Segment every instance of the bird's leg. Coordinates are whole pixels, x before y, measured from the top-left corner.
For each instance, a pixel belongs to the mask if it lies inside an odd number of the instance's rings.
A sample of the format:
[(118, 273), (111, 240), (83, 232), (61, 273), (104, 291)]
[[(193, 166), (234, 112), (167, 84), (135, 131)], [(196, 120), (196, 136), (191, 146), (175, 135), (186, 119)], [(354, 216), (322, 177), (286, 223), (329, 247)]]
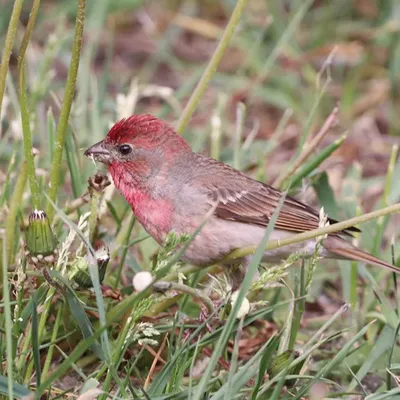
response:
[[(200, 307), (200, 314), (198, 319), (200, 323), (202, 323), (206, 321), (210, 316), (209, 310), (207, 308), (204, 304), (201, 304)], [(208, 330), (211, 334), (214, 330), (210, 322), (215, 322), (219, 321), (217, 316), (213, 317), (214, 321), (207, 322), (206, 325), (207, 330)]]
[[(210, 310), (202, 303), (200, 303), (200, 312), (199, 316), (195, 319), (188, 319), (184, 320), (184, 323), (191, 324), (196, 323), (194, 324), (199, 325), (206, 322), (205, 327), (209, 333), (215, 332), (213, 325), (221, 326), (221, 321), (218, 314), (211, 317)], [(186, 342), (193, 332), (193, 328), (188, 328), (184, 330), (183, 341)], [(221, 304), (221, 301), (213, 301), (216, 308), (219, 308)], [(203, 332), (199, 334), (202, 336), (204, 334)], [(197, 338), (193, 340), (193, 344), (197, 339)]]
[[(241, 259), (240, 263), (227, 264), (225, 269), (227, 278), (231, 286), (233, 291), (237, 291), (240, 287), (244, 279), (251, 264), (252, 260), (252, 256), (247, 256)], [(253, 277), (253, 282), (259, 278), (260, 274), (259, 274), (258, 269)]]

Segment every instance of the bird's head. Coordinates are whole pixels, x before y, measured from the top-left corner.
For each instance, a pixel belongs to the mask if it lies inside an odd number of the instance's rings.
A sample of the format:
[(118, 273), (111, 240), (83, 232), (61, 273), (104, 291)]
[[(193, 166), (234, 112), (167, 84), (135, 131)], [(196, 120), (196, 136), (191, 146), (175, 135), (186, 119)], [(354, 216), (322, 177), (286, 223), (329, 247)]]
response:
[[(149, 214), (153, 225), (162, 226), (165, 231), (169, 221), (167, 217), (171, 207), (170, 203), (163, 199), (170, 188), (165, 182), (170, 179), (171, 169), (185, 154), (191, 153), (191, 148), (169, 125), (151, 115), (133, 115), (116, 123), (110, 130), (104, 140), (95, 144), (85, 151), (85, 155), (107, 165), (115, 185), (120, 191), (135, 211), (135, 215), (149, 227)], [(154, 212), (161, 209), (163, 213)]]
[(115, 184), (128, 200), (133, 191), (151, 192), (160, 189), (153, 178), (167, 178), (171, 166), (179, 160), (184, 153), (192, 152), (190, 146), (166, 123), (151, 115), (134, 115), (116, 123), (110, 130), (104, 140), (95, 144), (85, 151), (85, 155), (107, 165)]
[(183, 152), (191, 151), (189, 145), (166, 123), (149, 114), (142, 115), (138, 114), (121, 120), (114, 125), (109, 131), (105, 139), (95, 144), (86, 150), (84, 154), (102, 163), (112, 166), (122, 165), (128, 168), (131, 163), (142, 163), (146, 161), (153, 163), (169, 160), (178, 157)]

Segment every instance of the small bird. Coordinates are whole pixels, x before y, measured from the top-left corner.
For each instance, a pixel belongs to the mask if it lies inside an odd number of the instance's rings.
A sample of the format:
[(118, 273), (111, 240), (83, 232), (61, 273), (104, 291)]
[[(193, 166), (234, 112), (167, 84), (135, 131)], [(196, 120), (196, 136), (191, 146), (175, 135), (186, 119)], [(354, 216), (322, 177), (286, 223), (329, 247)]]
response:
[[(265, 230), (282, 195), (281, 191), (251, 178), (230, 166), (201, 154), (193, 152), (187, 142), (166, 123), (150, 114), (131, 116), (116, 123), (110, 130), (105, 139), (87, 149), (85, 155), (107, 165), (115, 185), (130, 205), (137, 219), (154, 239), (161, 245), (168, 233), (174, 232), (178, 235), (193, 233), (203, 220), (206, 214), (212, 209), (212, 214), (184, 253), (182, 260), (197, 265), (208, 265), (222, 259), (233, 250), (247, 246), (257, 246), (265, 235)], [(320, 214), (309, 206), (287, 195), (283, 204), (269, 240), (286, 238), (299, 233), (319, 228)], [(319, 249), (319, 256), (328, 258), (345, 259), (359, 261), (399, 272), (398, 268), (355, 247), (344, 238), (359, 230), (353, 227), (337, 233), (328, 235)], [(316, 239), (314, 239), (264, 252), (263, 262), (276, 263), (296, 252), (307, 258), (315, 254)], [(251, 255), (239, 260), (241, 265), (248, 266), (251, 261)], [(329, 218), (331, 224), (338, 222)]]

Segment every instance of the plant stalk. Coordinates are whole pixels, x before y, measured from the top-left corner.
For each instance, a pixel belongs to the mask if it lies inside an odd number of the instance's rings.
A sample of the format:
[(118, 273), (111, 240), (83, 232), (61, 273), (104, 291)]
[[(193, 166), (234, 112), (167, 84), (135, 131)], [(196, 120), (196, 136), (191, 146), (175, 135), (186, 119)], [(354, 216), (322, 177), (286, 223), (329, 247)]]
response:
[[(265, 249), (270, 250), (312, 239), (322, 235), (335, 233), (347, 229), (351, 227), (377, 218), (398, 212), (400, 212), (400, 203), (396, 203), (396, 204), (356, 217), (321, 228), (308, 231), (280, 240), (273, 240), (268, 243)], [(257, 248), (256, 246), (248, 246), (235, 250), (232, 252), (222, 260), (223, 262), (234, 259), (243, 257), (249, 255), (254, 254)]]
[(32, 201), (32, 209), (40, 209), (40, 195), (39, 186), (36, 178), (34, 160), (34, 155), (32, 149), (32, 135), (30, 127), (30, 113), (28, 104), (25, 71), (25, 58), (26, 52), (34, 27), (41, 0), (35, 0), (33, 3), (26, 30), (22, 41), (18, 58), (19, 91), (21, 112), (21, 117), (23, 134), (24, 148), (27, 165), (27, 173), (31, 191)]
[(191, 287), (180, 283), (163, 281), (159, 281), (153, 284), (156, 290), (164, 292), (164, 291), (171, 290), (181, 292), (198, 299), (206, 306), (207, 310), (210, 314), (214, 313), (214, 306), (210, 298), (203, 294), (202, 292)]
[(54, 351), (56, 344), (58, 334), (61, 323), (61, 318), (63, 314), (63, 304), (60, 304), (57, 311), (56, 321), (55, 321), (52, 333), (51, 340), (51, 344), (47, 352), (45, 361), (44, 366), (42, 372), (42, 380), (45, 380), (47, 378), (52, 360)]
[(0, 67), (0, 112), (1, 110), (2, 102), (5, 90), (6, 84), (6, 79), (8, 71), (9, 62), (13, 47), (14, 41), (15, 36), (23, 3), (23, 0), (15, 0), (14, 3), (13, 9), (9, 23), (4, 47), (2, 53), (2, 57)]
[(19, 175), (16, 182), (14, 191), (10, 200), (10, 207), (9, 212), (6, 223), (6, 243), (7, 259), (10, 265), (14, 262), (14, 253), (13, 255), (14, 243), (15, 229), (17, 218), (18, 211), (21, 204), (25, 186), (27, 178), (27, 165), (25, 161), (21, 167)]
[(78, 0), (78, 6), (75, 27), (74, 44), (73, 44), (71, 60), (65, 91), (63, 102), (61, 108), (59, 121), (57, 127), (55, 149), (51, 168), (49, 188), (50, 187), (48, 195), (50, 200), (47, 204), (47, 208), (46, 212), (51, 223), (54, 216), (54, 209), (51, 203), (56, 203), (57, 194), (60, 183), (60, 171), (63, 152), (67, 131), (68, 122), (74, 96), (77, 76), (79, 65), (81, 48), (82, 46), (85, 15), (86, 0)]

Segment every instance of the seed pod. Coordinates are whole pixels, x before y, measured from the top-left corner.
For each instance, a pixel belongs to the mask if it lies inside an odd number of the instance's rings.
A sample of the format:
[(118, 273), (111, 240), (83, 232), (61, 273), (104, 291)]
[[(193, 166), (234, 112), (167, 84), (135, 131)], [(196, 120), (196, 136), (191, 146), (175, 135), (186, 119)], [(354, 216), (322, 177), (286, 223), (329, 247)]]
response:
[[(70, 279), (74, 280), (80, 288), (88, 288), (92, 287), (92, 281), (90, 276), (88, 259), (86, 257), (77, 259), (73, 264), (71, 271)], [(98, 249), (95, 254), (98, 266), (99, 278), (100, 284), (103, 282), (107, 268), (110, 257), (108, 248), (104, 247)]]
[[(140, 271), (134, 275), (132, 282), (134, 288), (137, 292), (141, 292), (148, 288), (154, 279), (152, 275), (149, 271)], [(168, 290), (168, 288), (163, 288), (165, 289), (160, 289), (163, 290)], [(162, 283), (166, 283), (164, 282), (158, 282), (159, 284)]]
[(43, 210), (34, 210), (29, 217), (29, 224), (26, 237), (26, 251), (25, 255), (29, 258), (32, 263), (38, 266), (39, 265), (53, 264), (56, 260), (57, 252), (57, 241), (51, 229), (49, 220), (46, 214)]

